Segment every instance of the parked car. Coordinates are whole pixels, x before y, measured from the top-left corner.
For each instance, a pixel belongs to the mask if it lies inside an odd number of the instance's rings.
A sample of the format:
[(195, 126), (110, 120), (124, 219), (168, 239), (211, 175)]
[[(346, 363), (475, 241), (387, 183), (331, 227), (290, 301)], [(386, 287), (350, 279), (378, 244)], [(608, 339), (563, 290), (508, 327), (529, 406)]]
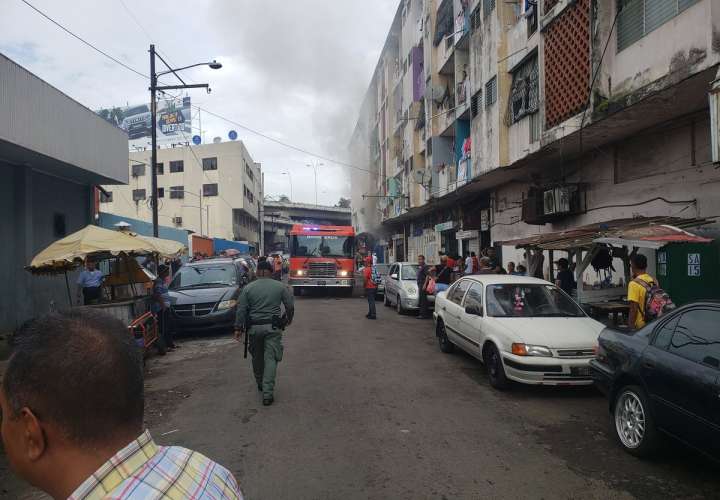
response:
[(539, 385), (589, 385), (593, 382), (590, 375), (589, 362), (594, 356), (598, 336), (605, 326), (590, 318), (566, 293), (547, 281), (530, 277), (502, 275), (479, 275), (463, 277), (436, 298), (434, 316), (436, 324), (436, 333), (441, 351), (449, 354), (457, 346), (486, 364), (490, 383), (493, 387), (501, 390), (509, 387), (511, 381)]
[(627, 332), (605, 329), (600, 336), (597, 358), (591, 362), (592, 375), (599, 389), (608, 396), (610, 410), (614, 423), (613, 428), (620, 444), (626, 451), (637, 456), (649, 456), (658, 446), (661, 434), (673, 437), (715, 458), (720, 460), (720, 304), (703, 302), (688, 305), (678, 309), (634, 332)]
[[(384, 302), (385, 306), (390, 307), (394, 305), (399, 315), (410, 311), (419, 309), (419, 293), (417, 283), (418, 264), (407, 262), (396, 263), (391, 265), (387, 275), (383, 281), (384, 285)], [(428, 305), (431, 309), (435, 301), (435, 296), (431, 294), (428, 298)]]
[(169, 287), (172, 323), (175, 331), (200, 331), (224, 329), (228, 330), (232, 328), (236, 316), (237, 299), (243, 286), (252, 279), (239, 260), (227, 258), (215, 258), (187, 264), (180, 268), (173, 278)]
[(382, 281), (378, 285), (376, 296), (379, 297), (384, 297), (385, 293), (385, 278), (389, 275), (389, 271), (391, 266), (390, 264), (377, 264), (374, 266), (376, 270)]

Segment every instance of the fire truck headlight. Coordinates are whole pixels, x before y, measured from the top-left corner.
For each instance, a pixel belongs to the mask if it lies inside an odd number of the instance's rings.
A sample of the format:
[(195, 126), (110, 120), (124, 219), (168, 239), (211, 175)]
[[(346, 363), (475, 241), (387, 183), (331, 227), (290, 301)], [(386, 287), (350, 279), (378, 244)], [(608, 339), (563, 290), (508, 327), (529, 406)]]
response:
[(294, 272), (295, 276), (304, 276), (306, 273), (306, 271), (301, 269), (299, 270), (295, 270)]
[(342, 270), (338, 271), (338, 276), (341, 277), (345, 277), (349, 276), (349, 272), (345, 270)]

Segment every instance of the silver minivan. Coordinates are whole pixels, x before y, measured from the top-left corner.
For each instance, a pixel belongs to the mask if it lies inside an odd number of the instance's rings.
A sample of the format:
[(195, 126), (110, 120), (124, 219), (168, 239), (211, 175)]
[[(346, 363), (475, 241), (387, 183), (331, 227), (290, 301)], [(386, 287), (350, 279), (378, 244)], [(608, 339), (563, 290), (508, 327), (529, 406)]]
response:
[[(400, 262), (391, 265), (387, 276), (383, 279), (385, 291), (384, 292), (384, 302), (385, 306), (389, 307), (394, 305), (398, 313), (402, 314), (408, 311), (414, 311), (419, 309), (419, 293), (417, 283), (418, 264), (407, 262)], [(432, 309), (435, 298), (433, 295), (428, 295), (428, 308)]]

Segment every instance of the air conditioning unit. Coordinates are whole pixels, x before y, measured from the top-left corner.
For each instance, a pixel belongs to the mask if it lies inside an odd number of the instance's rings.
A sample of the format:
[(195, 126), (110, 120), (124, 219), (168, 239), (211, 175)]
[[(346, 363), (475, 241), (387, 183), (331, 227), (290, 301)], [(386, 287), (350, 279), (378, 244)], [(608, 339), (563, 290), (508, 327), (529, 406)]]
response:
[(578, 214), (583, 212), (585, 204), (585, 190), (581, 184), (566, 184), (562, 185), (530, 188), (523, 202), (522, 211), (522, 219), (525, 223), (542, 225), (561, 218), (567, 215)]
[(181, 226), (183, 221), (182, 218), (183, 217), (176, 216), (178, 217), (173, 217), (173, 219), (172, 220), (175, 225), (180, 226)]

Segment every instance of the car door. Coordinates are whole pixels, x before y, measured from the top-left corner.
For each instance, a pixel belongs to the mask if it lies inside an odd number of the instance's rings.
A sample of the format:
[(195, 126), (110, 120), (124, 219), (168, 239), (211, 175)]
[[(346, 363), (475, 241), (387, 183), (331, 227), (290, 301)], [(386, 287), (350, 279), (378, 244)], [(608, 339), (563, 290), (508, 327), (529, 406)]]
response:
[(441, 308), (446, 327), (446, 331), (462, 344), (465, 348), (470, 349), (472, 344), (462, 337), (459, 331), (460, 316), (463, 311), (462, 304), (464, 296), (470, 285), (470, 280), (460, 280), (451, 287), (447, 292), (447, 300), (443, 302)]
[(655, 332), (652, 344), (644, 351), (641, 361), (641, 372), (652, 402), (657, 425), (661, 428), (694, 446), (717, 455), (720, 451), (720, 409), (718, 381), (720, 366), (720, 310), (710, 307), (698, 307), (683, 311), (661, 324)]
[(387, 276), (385, 282), (386, 287), (385, 292), (389, 300), (397, 300), (397, 290), (399, 281), (391, 277), (394, 275), (399, 276), (399, 266), (396, 264), (391, 265)]
[[(466, 342), (471, 345), (476, 354), (481, 355), (480, 348), (483, 342), (483, 336), (482, 329), (484, 316), (483, 307), (483, 284), (476, 282), (471, 282), (470, 286), (465, 294), (461, 308), (458, 324), (458, 334), (464, 338)], [(470, 314), (465, 311), (469, 306), (476, 309), (481, 314)]]

